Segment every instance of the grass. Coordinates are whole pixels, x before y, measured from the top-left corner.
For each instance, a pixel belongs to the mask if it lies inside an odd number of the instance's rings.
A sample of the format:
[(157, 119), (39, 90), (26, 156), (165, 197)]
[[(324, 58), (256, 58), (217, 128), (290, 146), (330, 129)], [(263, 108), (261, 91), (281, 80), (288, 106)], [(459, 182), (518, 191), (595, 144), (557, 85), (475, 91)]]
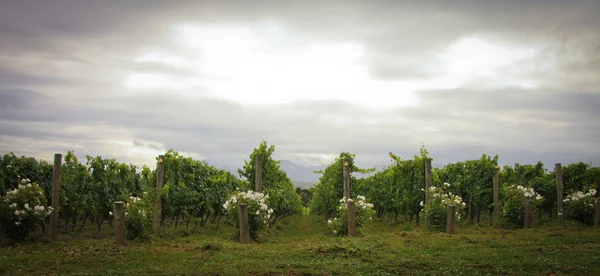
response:
[(459, 225), (455, 236), (419, 228), (407, 231), (407, 225), (388, 221), (375, 221), (366, 227), (366, 236), (352, 238), (329, 236), (325, 222), (316, 217), (296, 215), (282, 220), (260, 237), (260, 242), (243, 245), (231, 239), (236, 230), (223, 224), (205, 226), (187, 237), (173, 235), (144, 242), (129, 242), (127, 246), (117, 246), (109, 228), (104, 235), (80, 236), (63, 235), (55, 242), (26, 243), (10, 247), (0, 248), (0, 274), (13, 275), (600, 275), (600, 230), (568, 223), (560, 224), (556, 223), (529, 229), (506, 230), (476, 225)]

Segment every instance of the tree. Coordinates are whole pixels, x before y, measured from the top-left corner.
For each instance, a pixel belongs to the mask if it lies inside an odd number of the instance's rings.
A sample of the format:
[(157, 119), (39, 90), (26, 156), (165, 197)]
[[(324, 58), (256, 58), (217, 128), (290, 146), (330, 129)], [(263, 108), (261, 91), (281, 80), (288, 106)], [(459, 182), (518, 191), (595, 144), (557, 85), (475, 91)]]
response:
[(263, 192), (269, 195), (270, 207), (274, 209), (275, 220), (283, 216), (301, 212), (302, 208), (301, 196), (296, 193), (295, 187), (285, 171), (281, 170), (280, 165), (280, 161), (272, 159), (272, 155), (275, 150), (275, 145), (268, 146), (266, 141), (262, 141), (258, 148), (253, 149), (250, 155), (250, 161), (244, 160), (245, 164), (242, 169), (238, 169), (239, 177), (245, 177), (249, 182), (252, 190), (255, 186), (255, 176), (256, 156), (261, 155), (263, 164), (262, 171), (262, 176)]
[(354, 161), (355, 155), (348, 152), (342, 152), (331, 164), (327, 166), (325, 170), (317, 171), (315, 172), (321, 175), (319, 182), (315, 185), (313, 199), (311, 203), (311, 213), (321, 215), (327, 218), (331, 218), (336, 214), (336, 209), (339, 205), (339, 200), (343, 198), (344, 194), (344, 189), (343, 185), (344, 179), (343, 167), (345, 162), (348, 162), (350, 177), (350, 197), (353, 198), (357, 196), (357, 190), (353, 188), (357, 183), (357, 179), (351, 174), (354, 172), (369, 173), (375, 171), (375, 169), (361, 169), (356, 166)]

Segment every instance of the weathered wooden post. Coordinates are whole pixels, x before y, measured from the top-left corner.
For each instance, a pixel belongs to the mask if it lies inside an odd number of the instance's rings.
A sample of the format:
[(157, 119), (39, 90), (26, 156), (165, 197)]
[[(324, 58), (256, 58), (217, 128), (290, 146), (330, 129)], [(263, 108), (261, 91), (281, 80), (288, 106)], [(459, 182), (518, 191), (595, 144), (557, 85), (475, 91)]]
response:
[(447, 217), (446, 230), (448, 234), (454, 234), (455, 232), (455, 224), (456, 206), (454, 205), (448, 205), (447, 208)]
[(528, 199), (525, 200), (524, 220), (524, 228), (530, 228), (532, 227), (533, 213), (533, 209), (532, 200)]
[(349, 201), (348, 203), (347, 201), (347, 211), (348, 231), (348, 235), (351, 236), (357, 236), (357, 230), (356, 225), (357, 227), (356, 217), (356, 213), (355, 204), (353, 201)]
[(160, 231), (161, 221), (162, 215), (161, 217), (162, 209), (162, 191), (164, 179), (165, 172), (164, 171), (165, 167), (164, 160), (165, 159), (164, 155), (159, 155), (158, 159), (157, 172), (156, 188), (155, 201), (155, 209), (154, 218), (153, 231), (156, 235)]
[(599, 197), (595, 199), (595, 215), (594, 226), (596, 227), (600, 227), (600, 197)]
[(432, 185), (432, 176), (431, 159), (427, 158), (425, 160), (425, 188), (426, 186), (425, 192), (426, 190), (425, 197), (425, 204), (427, 204), (429, 203), (430, 191), (431, 190), (429, 190)]
[(561, 163), (556, 163), (555, 166), (556, 179), (557, 189), (557, 217), (559, 220), (563, 219), (563, 179)]
[(114, 202), (114, 206), (113, 209), (115, 222), (116, 236), (116, 243), (120, 245), (125, 245), (126, 243), (126, 231), (124, 206), (124, 202), (120, 201), (116, 202)]
[(493, 219), (493, 223), (498, 223), (500, 220), (500, 211), (499, 190), (499, 169), (498, 165), (496, 165), (494, 173), (493, 182), (493, 198), (494, 204)]
[(257, 192), (262, 193), (263, 191), (262, 174), (263, 168), (263, 160), (261, 155), (257, 155), (255, 158), (255, 192)]
[(346, 161), (344, 161), (343, 165), (343, 173), (344, 197), (347, 199), (351, 198), (350, 197), (350, 180), (349, 163)]
[[(430, 198), (430, 188), (432, 185), (431, 159), (427, 158), (423, 161), (425, 161), (425, 205), (429, 204)], [(425, 226), (429, 226), (429, 220), (425, 214)], [(417, 216), (417, 227), (419, 223)]]
[(243, 245), (244, 244), (250, 243), (250, 231), (249, 226), (248, 211), (248, 207), (247, 203), (238, 203), (238, 215), (239, 219), (240, 235), (240, 241)]
[(51, 203), (52, 211), (50, 219), (50, 224), (49, 235), (51, 239), (56, 239), (57, 235), (57, 229), (59, 210), (59, 200), (61, 180), (61, 172), (62, 158), (62, 154), (56, 153), (54, 156), (53, 184), (52, 187), (52, 198)]

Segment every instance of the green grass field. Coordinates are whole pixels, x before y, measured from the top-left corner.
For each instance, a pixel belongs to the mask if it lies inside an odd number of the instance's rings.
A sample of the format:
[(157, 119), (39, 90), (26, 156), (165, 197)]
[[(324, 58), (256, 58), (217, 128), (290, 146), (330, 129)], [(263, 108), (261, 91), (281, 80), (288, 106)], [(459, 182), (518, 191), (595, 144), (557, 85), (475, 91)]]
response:
[(236, 230), (223, 224), (206, 225), (191, 234), (184, 231), (143, 242), (129, 242), (127, 246), (122, 247), (115, 244), (110, 228), (102, 235), (83, 233), (78, 236), (62, 235), (57, 242), (35, 242), (0, 248), (0, 275), (7, 275), (600, 275), (600, 230), (568, 223), (537, 226), (531, 229), (503, 230), (481, 225), (458, 225), (456, 235), (450, 235), (421, 228), (410, 229), (410, 225), (383, 221), (375, 221), (366, 227), (366, 236), (351, 238), (338, 238), (329, 236), (324, 222), (317, 217), (296, 215), (282, 220), (261, 236), (261, 241), (246, 245), (240, 244), (231, 238)]

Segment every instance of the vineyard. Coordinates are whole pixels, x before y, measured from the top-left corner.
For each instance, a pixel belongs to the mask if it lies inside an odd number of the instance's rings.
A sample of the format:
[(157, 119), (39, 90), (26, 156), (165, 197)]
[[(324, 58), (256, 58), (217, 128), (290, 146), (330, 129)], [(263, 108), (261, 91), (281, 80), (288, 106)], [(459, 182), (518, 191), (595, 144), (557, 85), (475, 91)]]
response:
[[(100, 157), (87, 156), (85, 162), (79, 161), (73, 152), (55, 156), (54, 164), (10, 153), (3, 156), (0, 165), (0, 251), (3, 260), (0, 273), (51, 273), (37, 266), (29, 269), (18, 263), (24, 260), (31, 264), (44, 264), (44, 256), (61, 248), (60, 256), (74, 259), (72, 263), (48, 257), (53, 266), (66, 273), (77, 272), (76, 263), (97, 267), (102, 266), (81, 256), (102, 256), (117, 263), (124, 262), (133, 266), (117, 265), (99, 274), (112, 274), (118, 271), (157, 273), (193, 274), (200, 271), (212, 274), (293, 274), (300, 270), (305, 274), (356, 274), (350, 268), (366, 268), (375, 273), (387, 274), (412, 273), (411, 267), (426, 274), (473, 272), (486, 274), (539, 273), (576, 270), (583, 274), (600, 271), (600, 257), (590, 255), (587, 261), (577, 260), (577, 254), (600, 250), (600, 234), (594, 226), (600, 223), (600, 201), (596, 193), (600, 185), (600, 168), (581, 162), (563, 166), (557, 163), (553, 172), (546, 169), (542, 163), (498, 167), (499, 156), (482, 155), (480, 159), (452, 163), (440, 168), (431, 168), (432, 159), (424, 147), (413, 158), (405, 159), (389, 152), (392, 164), (382, 170), (356, 167), (354, 154), (344, 152), (321, 172), (319, 182), (310, 190), (296, 189), (291, 180), (272, 157), (276, 147), (263, 142), (252, 151), (237, 175), (171, 151), (157, 157), (157, 167), (139, 167)], [(208, 264), (204, 267), (192, 266), (177, 268), (176, 262), (166, 259), (164, 267), (147, 264), (143, 252), (154, 255), (164, 251), (165, 257), (183, 255), (187, 258), (199, 258)], [(436, 262), (436, 256), (443, 256), (452, 247), (468, 250), (478, 249), (481, 257), (492, 258), (502, 251), (514, 260), (501, 259), (494, 263), (467, 252), (454, 253), (467, 259)], [(536, 256), (522, 257), (549, 265), (544, 267), (518, 265), (520, 256), (511, 245), (522, 245), (529, 250), (540, 250)], [(219, 270), (218, 265), (227, 258), (235, 259), (231, 269)], [(403, 260), (386, 265), (380, 262), (394, 255), (402, 256)], [(291, 251), (290, 259), (279, 259), (276, 252)], [(246, 259), (263, 259), (258, 271), (253, 271), (255, 264)], [(117, 254), (137, 256), (117, 261)], [(352, 173), (372, 174), (358, 179)], [(465, 269), (465, 263), (476, 265)], [(269, 260), (279, 264), (269, 265)]]

